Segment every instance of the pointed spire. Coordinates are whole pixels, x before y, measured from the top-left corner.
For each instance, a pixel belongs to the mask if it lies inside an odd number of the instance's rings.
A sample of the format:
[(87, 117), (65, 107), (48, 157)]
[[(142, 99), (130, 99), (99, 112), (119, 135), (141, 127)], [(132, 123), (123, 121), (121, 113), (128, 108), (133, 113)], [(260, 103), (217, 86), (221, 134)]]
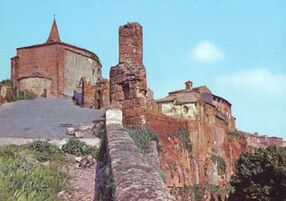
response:
[(54, 18), (52, 26), (49, 37), (48, 38), (47, 43), (57, 42), (61, 42), (57, 26), (55, 18), (55, 14), (54, 17)]

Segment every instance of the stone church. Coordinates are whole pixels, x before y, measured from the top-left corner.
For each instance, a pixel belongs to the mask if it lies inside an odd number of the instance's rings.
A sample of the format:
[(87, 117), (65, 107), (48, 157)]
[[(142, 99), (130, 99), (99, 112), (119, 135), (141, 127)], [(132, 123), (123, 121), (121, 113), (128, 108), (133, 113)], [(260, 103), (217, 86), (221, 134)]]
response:
[(101, 69), (102, 67), (98, 57), (95, 53), (87, 50), (61, 41), (56, 22), (54, 19), (48, 39), (45, 43), (24, 47), (17, 48), (17, 55), (11, 59), (11, 78), (15, 91), (30, 91), (34, 93), (38, 96), (50, 97), (59, 96), (72, 96), (74, 91), (80, 87), (81, 78), (84, 77), (90, 80), (91, 84), (95, 84), (101, 76)]

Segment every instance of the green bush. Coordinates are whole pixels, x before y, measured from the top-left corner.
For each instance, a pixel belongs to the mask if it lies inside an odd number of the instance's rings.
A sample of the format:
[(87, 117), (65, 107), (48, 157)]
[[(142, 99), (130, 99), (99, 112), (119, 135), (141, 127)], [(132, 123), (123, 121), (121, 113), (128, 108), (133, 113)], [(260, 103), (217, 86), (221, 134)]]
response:
[(172, 132), (168, 133), (168, 136), (171, 137), (175, 136), (179, 138), (180, 138), (180, 139), (182, 143), (182, 149), (188, 151), (191, 155), (192, 149), (192, 145), (190, 140), (189, 133), (187, 129), (181, 129), (181, 130), (174, 132)]
[(91, 147), (89, 146), (85, 143), (80, 141), (79, 139), (75, 138), (70, 138), (67, 143), (63, 145), (62, 149), (64, 152), (78, 156), (83, 156), (90, 155), (94, 158), (97, 158), (99, 154), (99, 149), (95, 147)]
[(99, 156), (99, 149), (96, 147), (89, 147), (87, 154), (91, 155), (94, 159), (97, 159)]
[(157, 141), (158, 143), (159, 139), (158, 137), (155, 133), (148, 129), (144, 128), (135, 127), (131, 127), (127, 129), (130, 136), (131, 136), (138, 148), (146, 154), (149, 153), (150, 141)]
[(258, 200), (269, 201), (284, 201), (286, 197), (286, 148), (269, 147), (265, 149), (258, 149), (253, 153), (242, 153), (236, 163), (236, 167), (237, 171), (236, 175), (233, 175), (230, 182), (234, 190), (228, 199), (231, 201), (243, 200), (248, 201)]
[(237, 132), (229, 131), (227, 131), (225, 132), (227, 136), (231, 139), (243, 140), (246, 138), (244, 136)]
[(211, 159), (214, 164), (217, 164), (217, 166), (219, 174), (224, 174), (226, 172), (227, 166), (225, 161), (222, 157), (218, 155), (212, 154)]
[(0, 81), (0, 86), (12, 86), (12, 83), (10, 79), (8, 79)]
[(3, 157), (12, 158), (16, 157), (18, 152), (19, 152), (20, 148), (19, 146), (13, 145), (7, 145), (3, 147), (1, 147), (0, 152), (0, 157)]
[(184, 129), (179, 132), (180, 134), (181, 139), (183, 144), (183, 148), (189, 152), (190, 154), (192, 151), (192, 146), (190, 140), (189, 133), (187, 129)]
[(29, 148), (32, 152), (32, 153), (38, 161), (42, 161), (41, 162), (49, 160), (55, 160), (63, 158), (63, 154), (62, 150), (57, 147), (56, 146), (51, 144), (46, 141), (43, 141), (37, 140), (30, 144)]
[(219, 198), (216, 200), (222, 200), (221, 198), (229, 193), (228, 188), (228, 186), (224, 187), (225, 188), (221, 187), (211, 184), (195, 184), (191, 186), (189, 185), (185, 185), (182, 187), (177, 187), (173, 186), (171, 190), (171, 194), (176, 198), (179, 200), (189, 200), (200, 201), (204, 200), (204, 196), (206, 193), (210, 195), (211, 197), (210, 201), (211, 200), (215, 200), (214, 197), (215, 197)]
[(192, 190), (194, 194), (195, 201), (202, 201), (203, 196), (203, 192), (204, 188), (203, 186), (199, 184), (196, 184), (192, 186)]

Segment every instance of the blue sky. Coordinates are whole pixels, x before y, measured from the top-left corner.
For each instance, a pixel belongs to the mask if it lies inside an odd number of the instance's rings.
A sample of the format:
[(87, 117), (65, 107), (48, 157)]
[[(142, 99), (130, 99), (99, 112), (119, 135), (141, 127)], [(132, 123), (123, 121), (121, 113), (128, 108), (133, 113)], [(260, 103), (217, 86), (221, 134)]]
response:
[(144, 63), (148, 72), (148, 83), (155, 93), (156, 98), (166, 96), (168, 91), (184, 88), (185, 80), (192, 80), (195, 86), (206, 85), (215, 93), (228, 99), (233, 105), (233, 114), (237, 119), (237, 127), (242, 130), (284, 137), (286, 139), (286, 38), (286, 2), (282, 0), (190, 0), (106, 0), (51, 0), (47, 1), (29, 0), (0, 0), (0, 80), (10, 77), (10, 58), (16, 54), (16, 48), (45, 42), (48, 36), (52, 22), (53, 14), (55, 14), (62, 41), (88, 49), (96, 53), (100, 58), (103, 65), (103, 76), (108, 77), (109, 67), (118, 64), (118, 27), (127, 22), (138, 22), (144, 27)]

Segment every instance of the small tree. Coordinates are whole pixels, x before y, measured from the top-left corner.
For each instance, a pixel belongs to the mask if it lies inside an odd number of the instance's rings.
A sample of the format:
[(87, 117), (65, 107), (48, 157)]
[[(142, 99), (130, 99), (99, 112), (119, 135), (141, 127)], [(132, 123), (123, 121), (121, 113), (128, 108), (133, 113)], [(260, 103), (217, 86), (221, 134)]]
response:
[(270, 147), (266, 149), (257, 149), (255, 153), (243, 153), (238, 160), (236, 164), (237, 174), (231, 178), (231, 184), (234, 188), (234, 192), (230, 196), (229, 200), (232, 201), (250, 200), (255, 201), (286, 201), (286, 148)]
[(0, 81), (0, 86), (12, 86), (12, 83), (10, 79), (8, 79)]

